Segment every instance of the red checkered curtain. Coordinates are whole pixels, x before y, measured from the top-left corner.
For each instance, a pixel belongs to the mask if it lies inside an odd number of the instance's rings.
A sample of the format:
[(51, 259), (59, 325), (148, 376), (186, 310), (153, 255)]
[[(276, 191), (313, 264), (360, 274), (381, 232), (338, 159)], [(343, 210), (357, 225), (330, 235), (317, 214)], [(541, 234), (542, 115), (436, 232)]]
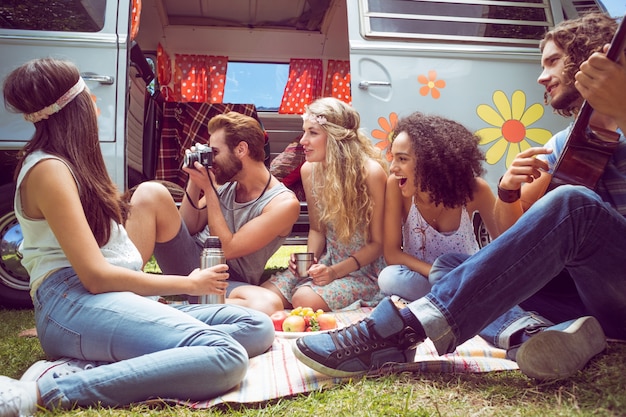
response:
[(351, 105), (351, 93), (350, 62), (341, 60), (328, 60), (325, 83), (324, 92), (324, 97), (334, 97), (350, 105)]
[(172, 64), (169, 56), (160, 43), (157, 45), (157, 78), (159, 82), (161, 94), (166, 101), (178, 101), (174, 95), (172, 80)]
[(222, 103), (223, 99), (228, 58), (223, 56), (189, 55), (176, 54), (174, 84), (174, 95), (178, 97), (177, 101), (184, 102), (213, 103)]
[(279, 110), (280, 114), (302, 114), (304, 111), (304, 106), (310, 103), (320, 97), (322, 91), (323, 69), (322, 61), (318, 59), (290, 59), (289, 76)]
[(133, 41), (136, 37), (139, 29), (141, 10), (141, 0), (133, 0), (132, 4), (131, 19), (131, 24), (130, 37)]

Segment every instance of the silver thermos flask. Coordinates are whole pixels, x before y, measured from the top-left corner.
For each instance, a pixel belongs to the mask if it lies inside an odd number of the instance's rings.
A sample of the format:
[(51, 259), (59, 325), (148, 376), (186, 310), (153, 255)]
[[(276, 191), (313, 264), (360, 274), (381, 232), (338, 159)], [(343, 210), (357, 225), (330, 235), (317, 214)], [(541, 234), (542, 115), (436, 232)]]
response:
[[(203, 269), (217, 265), (227, 263), (221, 247), (221, 242), (218, 236), (210, 236), (206, 239), (200, 259), (200, 268)], [(225, 298), (223, 294), (207, 294), (198, 297), (198, 304), (225, 304)]]

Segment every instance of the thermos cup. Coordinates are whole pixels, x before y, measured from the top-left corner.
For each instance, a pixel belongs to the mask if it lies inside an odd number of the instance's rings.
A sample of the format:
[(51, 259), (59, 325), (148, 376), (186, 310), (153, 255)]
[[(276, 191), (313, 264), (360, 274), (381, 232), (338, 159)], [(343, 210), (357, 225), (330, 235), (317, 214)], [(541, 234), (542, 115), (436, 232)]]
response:
[[(203, 269), (217, 265), (226, 263), (225, 257), (221, 247), (221, 242), (218, 236), (209, 236), (205, 242), (203, 250), (200, 259), (200, 268)], [(223, 294), (208, 294), (197, 297), (197, 303), (202, 304), (224, 304), (225, 298)]]

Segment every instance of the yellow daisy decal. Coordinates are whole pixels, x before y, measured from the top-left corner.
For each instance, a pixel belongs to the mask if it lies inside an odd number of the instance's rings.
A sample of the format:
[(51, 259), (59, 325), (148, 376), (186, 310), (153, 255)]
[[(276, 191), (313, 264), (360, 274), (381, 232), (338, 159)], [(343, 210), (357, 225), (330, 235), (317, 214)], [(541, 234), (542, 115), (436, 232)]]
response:
[(383, 117), (379, 117), (378, 122), (382, 130), (374, 129), (371, 133), (372, 137), (380, 141), (374, 145), (385, 153), (386, 158), (389, 162), (393, 159), (390, 150), (391, 144), (393, 140), (393, 131), (397, 123), (398, 119), (398, 115), (394, 112), (389, 114), (389, 120), (387, 120)]
[(437, 80), (437, 73), (433, 70), (428, 71), (428, 76), (422, 75), (418, 75), (418, 82), (424, 85), (419, 89), (419, 93), (423, 96), (426, 96), (430, 93), (433, 99), (437, 99), (441, 96), (439, 89), (445, 88), (446, 84), (444, 80)]
[(512, 94), (510, 103), (504, 91), (495, 91), (492, 97), (495, 108), (483, 103), (477, 107), (477, 114), (485, 122), (494, 127), (482, 128), (475, 133), (481, 138), (480, 145), (487, 145), (491, 144), (486, 153), (487, 163), (494, 165), (506, 155), (505, 164), (507, 168), (518, 153), (533, 146), (545, 144), (553, 134), (549, 131), (541, 128), (531, 128), (530, 126), (540, 120), (544, 113), (544, 106), (537, 102), (526, 109), (526, 97), (523, 91), (517, 90)]

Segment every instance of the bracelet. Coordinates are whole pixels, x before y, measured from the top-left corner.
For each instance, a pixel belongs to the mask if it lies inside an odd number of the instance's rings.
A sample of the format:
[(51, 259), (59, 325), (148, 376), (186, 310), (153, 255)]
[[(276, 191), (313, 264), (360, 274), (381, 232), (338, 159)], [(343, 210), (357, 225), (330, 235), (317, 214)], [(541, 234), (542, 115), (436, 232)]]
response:
[(357, 266), (357, 270), (360, 270), (362, 267), (360, 263), (357, 258), (353, 255), (350, 255), (349, 258), (351, 258), (356, 262)]
[(500, 187), (500, 182), (499, 180), (497, 188), (498, 193), (498, 197), (502, 202), (507, 203), (513, 203), (517, 201), (521, 198), (521, 189), (513, 190), (507, 190)]

